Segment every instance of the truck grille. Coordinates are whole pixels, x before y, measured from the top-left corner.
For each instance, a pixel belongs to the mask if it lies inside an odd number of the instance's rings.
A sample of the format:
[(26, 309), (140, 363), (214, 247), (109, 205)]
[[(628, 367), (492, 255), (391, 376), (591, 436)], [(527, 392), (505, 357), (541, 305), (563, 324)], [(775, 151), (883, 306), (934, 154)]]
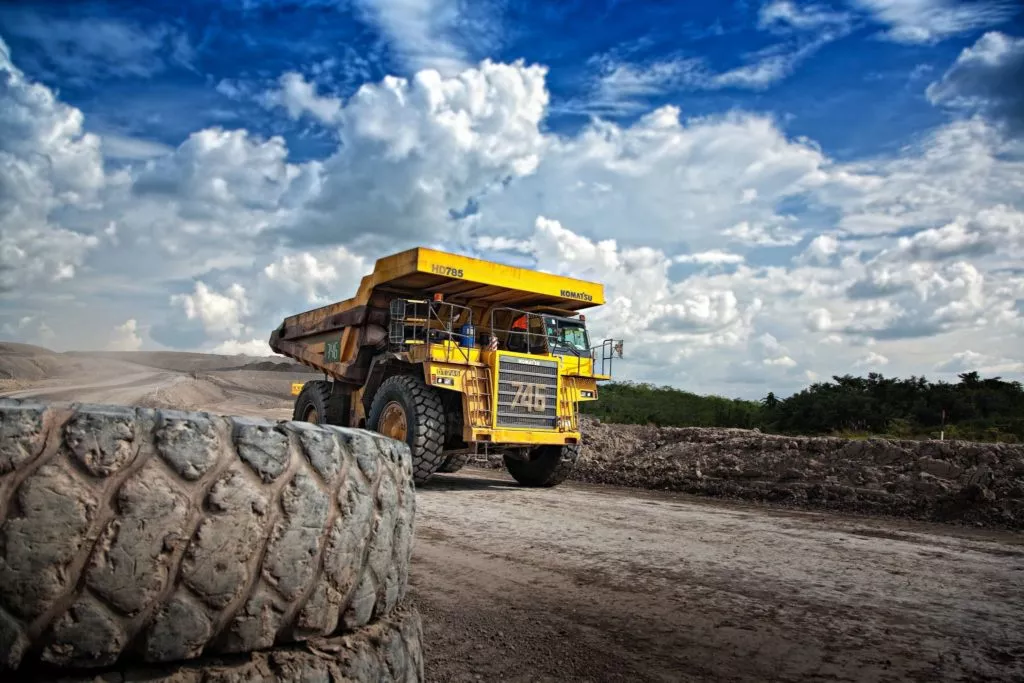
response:
[(545, 429), (555, 429), (557, 425), (557, 401), (558, 363), (553, 361), (512, 357), (501, 357), (499, 361), (497, 410), (497, 426)]

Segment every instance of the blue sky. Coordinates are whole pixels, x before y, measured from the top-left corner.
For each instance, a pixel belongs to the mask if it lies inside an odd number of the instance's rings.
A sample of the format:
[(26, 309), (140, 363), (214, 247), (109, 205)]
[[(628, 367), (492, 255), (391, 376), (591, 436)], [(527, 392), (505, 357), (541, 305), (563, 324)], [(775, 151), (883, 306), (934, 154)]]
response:
[(1021, 377), (1024, 228), (1021, 169), (1024, 122), (1024, 12), (1016, 1), (884, 0), (693, 2), (588, 1), (324, 0), (238, 2), (0, 4), (2, 55), (0, 153), (6, 154), (0, 205), (5, 211), (0, 318), (4, 336), (54, 346), (265, 351), (265, 339), (282, 315), (345, 296), (373, 259), (398, 248), (423, 243), (606, 281), (616, 303), (594, 321), (628, 337), (635, 351), (629, 377), (742, 396), (790, 390), (833, 373), (871, 371), (949, 376), (968, 368)]
[[(546, 124), (554, 132), (572, 133), (596, 113), (626, 122), (659, 105), (674, 104), (695, 117), (735, 109), (771, 112), (789, 135), (811, 137), (835, 157), (852, 158), (907, 144), (914, 135), (941, 122), (943, 114), (927, 102), (922, 86), (976, 39), (985, 26), (911, 43), (880, 39), (887, 25), (842, 3), (791, 4), (798, 11), (834, 17), (799, 30), (780, 18), (765, 26), (764, 3), (602, 2), (554, 2), (462, 2), (473, 11), (446, 33), (464, 60), (524, 61), (548, 66), (552, 107)], [(254, 103), (230, 96), (230, 86), (261, 91), (282, 73), (297, 70), (330, 92), (347, 98), (363, 83), (392, 74), (409, 76), (435, 58), (398, 47), (368, 15), (367, 2), (299, 2), (69, 3), (12, 3), (0, 12), (5, 37), (26, 73), (60, 92), (63, 100), (84, 111), (95, 130), (177, 146), (194, 130), (213, 125), (241, 125), (266, 135), (283, 134), (295, 159), (327, 155), (333, 147), (305, 122), (284, 120)], [(702, 59), (710, 73), (724, 73), (747, 66), (768, 65), (774, 57), (788, 63), (756, 85), (715, 88), (664, 81), (630, 89), (626, 84), (599, 94), (601, 77), (623, 65), (640, 74), (658, 65)], [(991, 24), (1019, 32), (1022, 14), (1009, 3), (972, 3), (993, 6)], [(810, 45), (809, 57), (796, 56)]]

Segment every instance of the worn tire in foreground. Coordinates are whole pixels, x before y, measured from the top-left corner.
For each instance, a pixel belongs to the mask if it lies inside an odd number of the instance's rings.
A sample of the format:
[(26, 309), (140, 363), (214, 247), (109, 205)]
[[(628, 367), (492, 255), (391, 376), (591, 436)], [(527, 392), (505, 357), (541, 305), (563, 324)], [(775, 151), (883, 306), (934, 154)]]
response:
[(351, 631), (391, 612), (406, 593), (415, 504), (409, 451), (405, 445), (364, 430), (214, 416), (203, 413), (92, 405), (50, 405), (0, 399), (0, 670), (43, 664), (64, 667), (102, 667), (137, 662), (164, 662), (220, 653), (239, 653)]
[(575, 444), (561, 446), (550, 445), (537, 447), (530, 453), (530, 460), (522, 460), (504, 456), (504, 462), (507, 470), (519, 484), (531, 487), (551, 487), (562, 483), (569, 475), (574, 467), (579, 455), (579, 446)]
[(220, 658), (214, 657), (186, 662), (147, 667), (131, 667), (103, 672), (73, 674), (43, 671), (32, 672), (35, 678), (21, 677), (24, 682), (46, 680), (55, 683), (126, 683), (131, 680), (152, 683), (305, 683), (315, 681), (331, 682), (418, 683), (424, 680), (424, 665), (422, 653), (422, 627), (419, 613), (413, 607), (405, 607), (380, 620), (348, 634), (330, 638), (313, 639), (300, 644), (256, 652), (240, 657)]

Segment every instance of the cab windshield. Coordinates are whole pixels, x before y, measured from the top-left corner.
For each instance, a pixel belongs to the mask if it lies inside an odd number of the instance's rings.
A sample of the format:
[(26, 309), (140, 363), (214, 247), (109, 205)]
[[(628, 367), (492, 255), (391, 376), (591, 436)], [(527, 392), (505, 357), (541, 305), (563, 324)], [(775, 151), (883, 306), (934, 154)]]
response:
[(546, 318), (545, 323), (550, 344), (554, 353), (573, 353), (578, 355), (589, 351), (590, 346), (587, 331), (584, 324), (580, 321), (554, 318)]

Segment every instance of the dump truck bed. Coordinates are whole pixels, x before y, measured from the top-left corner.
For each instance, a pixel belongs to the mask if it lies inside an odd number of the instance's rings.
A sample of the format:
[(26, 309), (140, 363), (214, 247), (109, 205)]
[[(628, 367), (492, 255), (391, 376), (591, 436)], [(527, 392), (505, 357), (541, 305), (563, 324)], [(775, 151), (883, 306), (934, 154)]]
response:
[[(364, 277), (355, 296), (345, 300), (288, 317), (272, 335), (270, 345), (274, 351), (343, 379), (358, 382), (359, 376), (351, 362), (359, 341), (348, 330), (340, 340), (337, 331), (366, 324), (386, 325), (388, 299), (396, 297), (421, 297), (427, 294), (442, 293), (446, 300), (523, 309), (547, 307), (573, 312), (605, 304), (602, 284), (525, 269), (426, 248), (419, 247), (379, 259), (372, 273)], [(340, 342), (335, 351), (334, 340)]]

